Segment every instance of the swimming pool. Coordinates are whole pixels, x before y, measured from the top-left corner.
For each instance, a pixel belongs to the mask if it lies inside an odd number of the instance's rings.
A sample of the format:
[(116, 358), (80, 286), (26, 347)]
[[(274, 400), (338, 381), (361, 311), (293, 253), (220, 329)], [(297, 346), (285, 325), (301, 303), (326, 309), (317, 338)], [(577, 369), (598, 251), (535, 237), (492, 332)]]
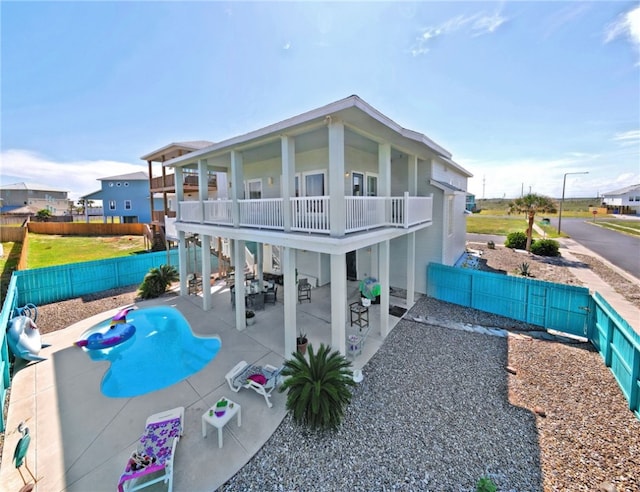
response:
[[(161, 389), (181, 381), (203, 369), (217, 354), (221, 346), (219, 336), (203, 337), (194, 335), (188, 322), (176, 308), (162, 306), (132, 310), (126, 316), (127, 322), (135, 326), (136, 331), (132, 338), (119, 345), (99, 350), (85, 350), (92, 360), (108, 360), (111, 364), (101, 381), (101, 391), (106, 397), (122, 398), (135, 397)], [(93, 333), (107, 331), (111, 322), (111, 317), (86, 331), (80, 339), (84, 339)]]

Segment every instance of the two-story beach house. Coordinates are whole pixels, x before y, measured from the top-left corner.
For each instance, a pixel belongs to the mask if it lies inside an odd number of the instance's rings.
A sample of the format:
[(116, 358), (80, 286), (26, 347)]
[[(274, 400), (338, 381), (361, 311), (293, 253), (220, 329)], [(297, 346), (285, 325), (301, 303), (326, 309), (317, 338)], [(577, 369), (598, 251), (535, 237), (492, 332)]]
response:
[[(381, 335), (386, 337), (389, 313), (389, 291), (391, 287), (407, 290), (407, 306), (413, 305), (415, 292), (427, 293), (426, 267), (431, 261), (452, 265), (465, 251), (465, 208), (467, 181), (471, 174), (453, 161), (450, 153), (423, 134), (402, 127), (355, 95), (274, 124), (167, 159), (159, 156), (177, 149), (164, 148), (142, 157), (147, 161), (162, 160), (164, 168), (173, 168), (175, 173), (176, 215), (174, 225), (178, 239), (182, 296), (188, 293), (186, 238), (198, 236), (203, 252), (201, 278), (210, 279), (211, 265), (209, 251), (221, 236), (229, 241), (236, 273), (244, 271), (246, 242), (258, 242), (257, 255), (258, 276), (265, 272), (281, 274), (284, 280), (284, 321), (285, 353), (294, 352), (296, 336), (297, 279), (304, 277), (317, 286), (331, 284), (331, 345), (344, 354), (348, 307), (347, 280), (375, 277), (380, 285), (380, 317)], [(244, 284), (236, 281), (235, 306), (245, 307)], [(184, 176), (193, 176), (199, 190), (187, 197)], [(245, 328), (244, 309), (236, 309), (236, 324), (239, 330)], [(203, 310), (209, 310), (212, 304), (209, 289), (203, 289)], [(209, 188), (215, 178), (216, 190)]]
[[(136, 172), (100, 178), (101, 189), (81, 197), (86, 200), (101, 200), (103, 204), (103, 219), (106, 223), (109, 219), (113, 222), (117, 218), (122, 223), (151, 223), (151, 213), (149, 203), (149, 176), (143, 171)], [(156, 206), (161, 204), (158, 198)], [(88, 206), (86, 210), (88, 221)]]

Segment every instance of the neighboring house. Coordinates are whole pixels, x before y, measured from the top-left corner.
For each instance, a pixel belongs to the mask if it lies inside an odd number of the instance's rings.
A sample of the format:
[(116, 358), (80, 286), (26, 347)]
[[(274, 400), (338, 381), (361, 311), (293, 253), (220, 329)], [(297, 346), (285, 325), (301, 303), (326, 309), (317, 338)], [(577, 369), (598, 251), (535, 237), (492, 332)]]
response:
[(640, 184), (635, 184), (621, 189), (602, 194), (603, 204), (608, 209), (609, 213), (620, 214), (640, 214)]
[(52, 215), (64, 215), (70, 213), (70, 202), (68, 198), (68, 192), (52, 188), (50, 186), (32, 183), (21, 182), (12, 184), (0, 186), (0, 199), (2, 206), (0, 209), (0, 213), (16, 213), (28, 215), (35, 215), (39, 211), (45, 209), (49, 211)]
[[(154, 163), (163, 163), (169, 160), (212, 145), (213, 142), (203, 140), (201, 141), (193, 141), (172, 143), (164, 147), (142, 157), (148, 163), (149, 195), (155, 198), (151, 202), (151, 226), (156, 234), (160, 234), (169, 241), (177, 241), (177, 236), (173, 227), (177, 211), (175, 177), (174, 173), (167, 173), (167, 168), (161, 165), (160, 170), (162, 174), (154, 173)], [(185, 199), (197, 199), (199, 185), (197, 173), (186, 171), (182, 177), (182, 187)], [(216, 198), (217, 186), (218, 184), (215, 171), (210, 171), (207, 179), (209, 192), (215, 194), (210, 198)], [(223, 187), (226, 191), (226, 181)]]
[[(106, 223), (110, 217), (112, 223), (117, 216), (121, 223), (151, 223), (151, 211), (149, 193), (149, 178), (144, 171), (101, 178), (101, 190), (86, 195), (80, 198), (87, 200), (103, 200), (103, 218)], [(89, 212), (88, 206), (85, 213)]]
[[(408, 308), (414, 304), (414, 292), (427, 293), (426, 268), (431, 261), (451, 265), (464, 253), (466, 229), (465, 212), (467, 181), (471, 174), (452, 160), (451, 154), (423, 134), (403, 128), (358, 97), (349, 97), (274, 124), (165, 161), (164, 166), (174, 168), (178, 206), (175, 227), (179, 240), (181, 295), (188, 294), (186, 238), (197, 235), (205, 253), (220, 237), (230, 240), (235, 271), (242, 272), (245, 264), (245, 242), (258, 242), (258, 276), (265, 272), (279, 273), (284, 276), (285, 353), (295, 352), (297, 290), (296, 279), (306, 278), (317, 285), (331, 284), (331, 345), (344, 354), (348, 305), (347, 279), (377, 278), (380, 284), (380, 323), (383, 337), (387, 335), (390, 287), (406, 290)], [(212, 172), (226, 176), (225, 197), (220, 186), (214, 194), (206, 186), (199, 186), (197, 195), (187, 200), (183, 176), (198, 176), (198, 183), (208, 183)], [(244, 284), (236, 281), (236, 306), (244, 306)], [(212, 270), (207, 254), (203, 254), (202, 278), (209, 278)], [(236, 309), (236, 324), (240, 330), (245, 328), (244, 309)], [(211, 294), (206, 288), (203, 297), (203, 310), (211, 309)], [(157, 158), (155, 152), (143, 157), (148, 160)]]

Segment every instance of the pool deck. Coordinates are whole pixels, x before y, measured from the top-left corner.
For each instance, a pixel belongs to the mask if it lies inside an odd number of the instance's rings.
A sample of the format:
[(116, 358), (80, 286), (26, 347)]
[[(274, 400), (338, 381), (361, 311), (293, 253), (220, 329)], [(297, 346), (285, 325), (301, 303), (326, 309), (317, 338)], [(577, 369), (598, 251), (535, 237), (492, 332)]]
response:
[[(203, 370), (165, 389), (133, 398), (109, 398), (102, 395), (99, 388), (102, 377), (108, 366), (106, 361), (95, 362), (73, 344), (86, 329), (114, 315), (118, 309), (103, 313), (54, 333), (43, 335), (43, 343), (52, 344), (40, 352), (47, 360), (21, 367), (13, 377), (0, 477), (1, 491), (19, 491), (24, 484), (12, 461), (14, 449), (21, 436), (16, 430), (22, 420), (30, 430), (31, 440), (26, 463), (38, 479), (35, 491), (114, 491), (149, 415), (180, 406), (185, 408), (185, 433), (178, 444), (174, 464), (174, 491), (213, 491), (226, 482), (259, 450), (284, 418), (286, 395), (275, 390), (272, 395), (273, 408), (268, 408), (263, 397), (251, 390), (231, 391), (223, 376), (241, 360), (261, 364), (281, 365), (284, 359), (283, 306), (281, 300), (256, 313), (256, 324), (243, 331), (236, 330), (228, 288), (219, 282), (214, 287), (213, 309), (205, 313), (201, 308), (202, 299), (198, 296), (170, 296), (138, 303), (138, 307), (161, 305), (174, 306), (184, 315), (197, 335), (219, 335), (223, 345), (218, 354)], [(297, 324), (304, 326), (311, 344), (330, 343), (330, 285), (312, 290), (312, 302), (297, 305)], [(239, 428), (234, 417), (224, 428), (224, 446), (219, 448), (215, 429), (209, 428), (206, 439), (201, 436), (201, 415), (223, 395), (241, 405), (242, 424)], [(362, 353), (353, 362), (354, 368), (361, 368), (382, 344), (379, 323), (379, 304), (370, 307), (371, 329)], [(358, 298), (357, 282), (348, 282), (349, 300)], [(405, 300), (392, 297), (389, 304), (405, 307)], [(159, 483), (144, 490), (166, 490), (166, 485)], [(400, 319), (390, 315), (390, 323), (393, 327)], [(132, 379), (145, 378), (145, 374), (131, 374)], [(22, 466), (22, 472), (26, 479), (29, 473)]]

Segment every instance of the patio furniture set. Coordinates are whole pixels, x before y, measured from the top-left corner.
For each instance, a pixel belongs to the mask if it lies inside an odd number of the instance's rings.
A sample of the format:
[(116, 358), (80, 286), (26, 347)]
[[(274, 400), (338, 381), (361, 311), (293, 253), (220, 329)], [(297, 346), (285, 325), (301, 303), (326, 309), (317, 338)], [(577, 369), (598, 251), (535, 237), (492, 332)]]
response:
[[(147, 418), (144, 431), (139, 439), (136, 450), (132, 453), (118, 482), (118, 492), (133, 492), (163, 481), (167, 486), (167, 490), (171, 492), (173, 487), (173, 464), (177, 445), (184, 432), (184, 407), (176, 408), (155, 414)], [(271, 365), (260, 366), (241, 361), (225, 376), (231, 390), (237, 393), (243, 388), (252, 390), (263, 396), (269, 408), (273, 407), (270, 401), (271, 393), (281, 382), (280, 373), (283, 367), (277, 368)], [(219, 449), (223, 447), (223, 428), (236, 416), (237, 426), (241, 428), (241, 405), (223, 396), (201, 416), (203, 438), (207, 438), (207, 425), (217, 428)]]

